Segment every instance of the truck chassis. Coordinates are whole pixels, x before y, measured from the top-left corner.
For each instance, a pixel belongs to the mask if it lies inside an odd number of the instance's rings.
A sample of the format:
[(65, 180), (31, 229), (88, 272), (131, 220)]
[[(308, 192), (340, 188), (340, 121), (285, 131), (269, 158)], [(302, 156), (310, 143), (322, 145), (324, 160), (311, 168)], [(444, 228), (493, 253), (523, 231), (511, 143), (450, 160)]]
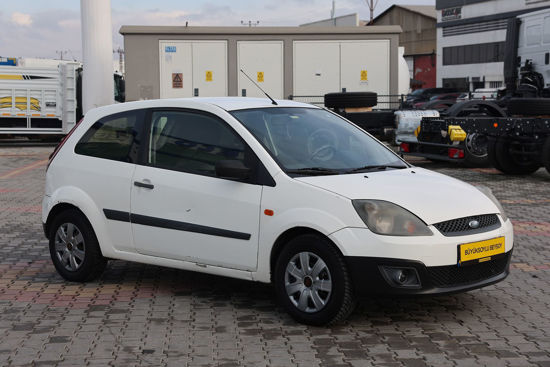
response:
[[(550, 117), (457, 117), (435, 118), (423, 118), (418, 133), (418, 141), (401, 141), (399, 153), (424, 157), (430, 159), (463, 162), (468, 154), (472, 154), (472, 144), (468, 141), (468, 137), (480, 140), (485, 140), (489, 162), (497, 169), (508, 174), (529, 174), (544, 166), (550, 173)], [(466, 139), (452, 141), (451, 136), (448, 132), (450, 127), (460, 127), (467, 135)]]

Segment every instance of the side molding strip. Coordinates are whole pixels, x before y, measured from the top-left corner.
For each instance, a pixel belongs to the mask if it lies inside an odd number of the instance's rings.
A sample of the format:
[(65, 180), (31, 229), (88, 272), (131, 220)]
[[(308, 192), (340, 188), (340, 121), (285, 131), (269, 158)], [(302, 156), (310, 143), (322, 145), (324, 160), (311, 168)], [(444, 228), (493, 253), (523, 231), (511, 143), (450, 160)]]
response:
[(107, 219), (118, 221), (126, 222), (130, 222), (130, 213), (126, 212), (108, 209), (103, 209), (103, 211)]
[(251, 234), (212, 227), (189, 223), (142, 215), (107, 209), (103, 209), (104, 213), (107, 219), (118, 221), (129, 222), (142, 225), (190, 232), (223, 237), (245, 240), (250, 240)]

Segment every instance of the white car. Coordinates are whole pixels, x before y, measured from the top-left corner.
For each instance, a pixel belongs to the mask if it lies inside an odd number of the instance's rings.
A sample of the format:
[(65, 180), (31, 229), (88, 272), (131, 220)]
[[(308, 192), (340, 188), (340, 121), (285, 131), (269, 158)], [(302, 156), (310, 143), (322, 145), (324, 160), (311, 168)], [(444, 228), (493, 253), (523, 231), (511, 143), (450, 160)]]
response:
[(314, 106), (290, 101), (244, 98), (198, 98), (131, 102), (92, 109), (52, 154), (46, 177), (42, 219), (53, 262), (60, 275), (70, 281), (88, 281), (100, 275), (109, 259), (119, 259), (271, 283), (281, 303), (298, 322), (319, 325), (343, 320), (353, 309), (356, 297), (376, 293), (403, 294), (429, 294), (465, 291), (496, 283), (508, 276), (514, 228), (490, 190), (410, 165), (363, 130), (334, 113)]

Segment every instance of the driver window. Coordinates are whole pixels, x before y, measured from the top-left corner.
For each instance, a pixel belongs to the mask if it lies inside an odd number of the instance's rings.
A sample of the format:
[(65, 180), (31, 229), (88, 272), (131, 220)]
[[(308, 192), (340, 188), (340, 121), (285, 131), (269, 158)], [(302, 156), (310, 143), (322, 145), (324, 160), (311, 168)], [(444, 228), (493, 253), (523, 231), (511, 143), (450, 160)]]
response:
[(215, 176), (215, 164), (220, 160), (245, 160), (245, 146), (238, 136), (222, 121), (212, 116), (199, 113), (179, 111), (155, 111), (152, 115), (149, 141), (148, 164), (156, 167), (210, 176)]

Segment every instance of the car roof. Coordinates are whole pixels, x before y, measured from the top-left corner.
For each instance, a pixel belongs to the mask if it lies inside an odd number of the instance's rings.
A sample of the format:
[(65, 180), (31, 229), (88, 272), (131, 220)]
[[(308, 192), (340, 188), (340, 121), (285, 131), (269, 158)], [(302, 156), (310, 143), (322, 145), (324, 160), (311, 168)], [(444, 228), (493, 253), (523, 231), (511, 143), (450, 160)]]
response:
[(228, 111), (244, 109), (274, 107), (316, 107), (314, 105), (288, 100), (276, 100), (277, 105), (275, 105), (267, 98), (234, 97), (200, 97), (198, 98), (193, 98), (194, 101), (216, 105)]
[(217, 106), (227, 111), (258, 108), (285, 107), (296, 107), (319, 108), (313, 105), (289, 100), (276, 100), (277, 105), (273, 105), (271, 101), (267, 98), (233, 97), (196, 97), (192, 98), (158, 99), (129, 102), (122, 104), (129, 107), (130, 103), (132, 108), (143, 108), (164, 107), (168, 106), (175, 107), (180, 103), (183, 105), (189, 106), (188, 102), (192, 102), (193, 105), (212, 105)]

